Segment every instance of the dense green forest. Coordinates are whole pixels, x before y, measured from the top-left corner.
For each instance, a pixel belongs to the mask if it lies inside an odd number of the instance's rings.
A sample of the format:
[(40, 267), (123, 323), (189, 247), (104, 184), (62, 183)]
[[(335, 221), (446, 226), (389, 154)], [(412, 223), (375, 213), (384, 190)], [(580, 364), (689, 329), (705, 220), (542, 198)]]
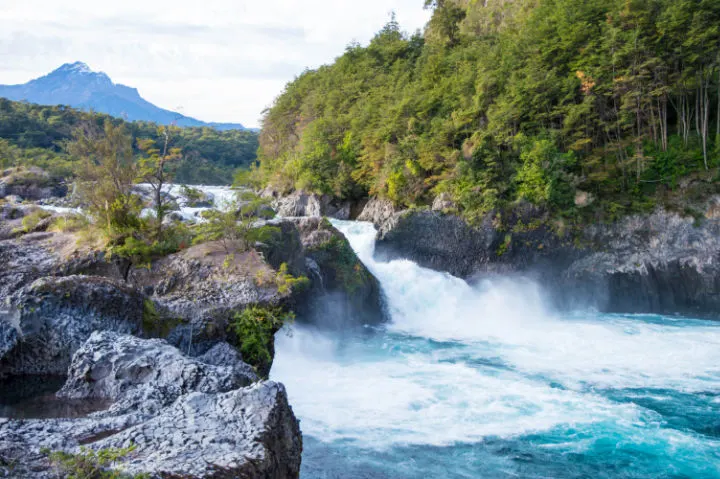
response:
[[(264, 118), (255, 180), (283, 190), (304, 189), (352, 199), (377, 194), (405, 206), (426, 206), (440, 193), (449, 194), (466, 218), (477, 219), (487, 212), (524, 199), (571, 218), (581, 213), (603, 220), (680, 201), (690, 185), (701, 185), (694, 194), (703, 195), (718, 189), (720, 151), (720, 2), (715, 0), (428, 0), (425, 5), (434, 12), (423, 33), (403, 34), (394, 18), (364, 47), (353, 43), (332, 65), (305, 72), (289, 85)], [(591, 207), (578, 208), (575, 195), (595, 199)]]
[[(65, 177), (73, 175), (73, 166), (77, 160), (67, 152), (66, 145), (77, 127), (89, 124), (101, 127), (107, 118), (116, 125), (124, 124), (131, 135), (138, 154), (138, 139), (151, 139), (162, 145), (161, 135), (156, 124), (145, 122), (127, 122), (101, 114), (86, 112), (62, 106), (43, 106), (21, 102), (13, 102), (0, 97), (0, 167), (20, 165), (33, 165), (42, 167), (56, 175)], [(171, 148), (180, 148), (182, 155), (175, 167), (175, 181), (190, 184), (229, 184), (236, 169), (246, 167), (255, 161), (258, 144), (257, 133), (242, 130), (220, 131), (210, 128), (174, 128), (170, 136)]]

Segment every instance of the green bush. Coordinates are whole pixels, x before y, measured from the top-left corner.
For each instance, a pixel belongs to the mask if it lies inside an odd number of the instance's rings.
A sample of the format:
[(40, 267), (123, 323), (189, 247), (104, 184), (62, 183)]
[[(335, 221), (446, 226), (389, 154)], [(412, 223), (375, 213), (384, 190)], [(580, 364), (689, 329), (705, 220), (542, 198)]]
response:
[(79, 454), (73, 454), (61, 451), (51, 452), (46, 449), (40, 451), (49, 456), (50, 461), (56, 466), (67, 479), (150, 479), (148, 474), (129, 475), (113, 468), (120, 460), (126, 457), (134, 451), (136, 447), (132, 446), (127, 448), (120, 449), (112, 448), (96, 450), (82, 447)]
[(67, 214), (57, 217), (49, 228), (55, 231), (69, 233), (76, 233), (87, 229), (91, 225), (87, 217), (81, 214)]
[(28, 233), (33, 231), (39, 226), (40, 222), (52, 216), (51, 213), (41, 209), (38, 209), (23, 217), (22, 222), (22, 228), (19, 229), (20, 232)]
[(265, 370), (272, 361), (271, 347), (274, 334), (285, 325), (292, 322), (295, 317), (292, 312), (288, 312), (280, 307), (264, 307), (256, 305), (250, 306), (239, 313), (235, 313), (229, 324), (229, 328), (236, 337), (239, 344), (239, 349), (245, 362), (252, 365), (258, 370)]
[(304, 276), (299, 277), (295, 277), (288, 273), (288, 266), (286, 263), (282, 263), (276, 275), (275, 282), (276, 285), (280, 294), (286, 294), (292, 291), (299, 291), (309, 286), (310, 282), (308, 278)]

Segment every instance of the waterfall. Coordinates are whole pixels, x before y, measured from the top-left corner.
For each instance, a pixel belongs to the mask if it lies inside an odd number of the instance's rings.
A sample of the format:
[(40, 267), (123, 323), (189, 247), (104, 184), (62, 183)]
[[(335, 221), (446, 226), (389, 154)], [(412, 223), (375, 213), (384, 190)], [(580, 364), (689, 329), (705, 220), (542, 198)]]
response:
[(272, 378), (284, 382), (306, 439), (303, 477), (600, 477), (660, 477), (669, 470), (691, 477), (720, 477), (720, 324), (711, 322), (646, 315), (604, 315), (590, 311), (560, 315), (547, 306), (538, 287), (529, 280), (498, 278), (475, 284), (401, 260), (380, 263), (373, 258), (375, 230), (371, 224), (335, 221), (365, 264), (379, 280), (387, 298), (392, 320), (382, 328), (342, 336), (298, 324), (278, 336)]

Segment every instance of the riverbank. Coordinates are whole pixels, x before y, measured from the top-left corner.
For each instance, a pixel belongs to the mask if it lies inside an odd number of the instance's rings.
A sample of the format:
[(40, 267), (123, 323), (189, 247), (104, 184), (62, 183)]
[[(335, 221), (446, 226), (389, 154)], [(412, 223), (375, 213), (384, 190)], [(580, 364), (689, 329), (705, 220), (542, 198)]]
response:
[[(0, 241), (0, 258), (6, 266), (0, 274), (0, 381), (0, 395), (13, 403), (0, 405), (10, 416), (0, 420), (0, 471), (5, 475), (45, 477), (74, 473), (73, 467), (84, 462), (99, 470), (110, 466), (121, 473), (146, 477), (217, 477), (218, 471), (230, 477), (298, 478), (303, 439), (283, 385), (266, 379), (273, 362), (275, 332), (300, 312), (300, 319), (311, 322), (324, 315), (328, 297), (337, 305), (335, 326), (344, 330), (384, 320), (380, 288), (372, 274), (359, 262), (343, 235), (324, 220), (308, 218), (266, 220), (267, 209), (250, 226), (272, 233), (245, 248), (221, 239), (207, 239), (144, 262), (116, 256), (80, 231), (60, 230), (54, 227), (84, 214), (79, 210), (10, 199), (0, 206), (5, 238)], [(203, 212), (233, 206), (224, 203), (236, 194), (229, 189), (209, 188), (201, 205), (178, 198), (177, 228), (193, 228), (207, 220)], [(4, 393), (2, 388), (49, 378), (62, 389)], [(116, 457), (111, 464), (101, 462), (97, 454)]]

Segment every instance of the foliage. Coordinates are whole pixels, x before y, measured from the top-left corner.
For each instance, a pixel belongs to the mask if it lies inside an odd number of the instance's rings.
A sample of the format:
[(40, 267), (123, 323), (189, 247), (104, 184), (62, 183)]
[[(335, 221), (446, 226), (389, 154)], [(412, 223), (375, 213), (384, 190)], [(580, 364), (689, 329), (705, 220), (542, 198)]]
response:
[(69, 233), (73, 233), (89, 228), (89, 222), (87, 217), (81, 214), (65, 214), (54, 219), (49, 229), (55, 231)]
[(248, 249), (249, 240), (248, 237), (249, 228), (244, 224), (238, 221), (237, 212), (234, 207), (229, 207), (224, 210), (220, 210), (214, 209), (202, 212), (204, 222), (197, 226), (195, 237), (193, 241), (196, 244), (212, 241), (221, 241), (222, 244), (227, 254), (237, 250), (244, 251)]
[(268, 205), (268, 200), (262, 199), (250, 192), (240, 192), (237, 200), (221, 210), (214, 209), (203, 212), (204, 222), (197, 226), (194, 243), (200, 243), (210, 241), (220, 241), (228, 255), (234, 251), (246, 251), (257, 242), (265, 242), (279, 232), (279, 228), (265, 225), (261, 226), (255, 225), (258, 213), (262, 213), (263, 207)]
[(196, 188), (186, 185), (181, 185), (181, 193), (188, 201), (192, 205), (204, 200), (206, 196), (202, 191)]
[[(438, 193), (448, 193), (466, 217), (478, 220), (491, 211), (524, 199), (564, 215), (590, 214), (601, 220), (638, 210), (678, 190), (681, 179), (720, 166), (720, 57), (716, 54), (720, 38), (720, 3), (712, 1), (672, 0), (546, 0), (488, 1), (440, 0), (425, 2), (434, 12), (423, 36), (402, 33), (393, 18), (364, 48), (354, 43), (331, 65), (307, 71), (289, 84), (265, 117), (260, 138), (259, 167), (238, 179), (248, 184), (269, 184), (282, 192), (300, 188), (349, 200), (376, 194), (403, 206), (428, 205)], [(598, 199), (590, 210), (581, 211), (573, 204), (576, 189), (591, 193)]]
[(22, 219), (22, 227), (21, 231), (26, 233), (34, 231), (37, 228), (41, 221), (51, 216), (52, 215), (48, 212), (42, 209), (38, 209), (33, 211), (27, 215)]
[[(130, 142), (134, 147), (134, 156), (140, 156), (137, 139), (148, 139), (158, 144), (164, 144), (164, 134), (157, 124), (146, 122), (127, 122), (101, 114), (82, 111), (63, 106), (44, 106), (12, 101), (0, 98), (0, 169), (18, 165), (38, 166), (51, 173), (53, 177), (66, 178), (72, 176), (79, 158), (69, 152), (65, 146), (73, 137), (72, 133), (78, 126), (89, 123), (101, 129), (106, 121), (117, 127), (123, 125), (131, 138)], [(231, 184), (234, 170), (248, 167), (255, 161), (258, 144), (257, 133), (242, 130), (220, 131), (208, 127), (198, 128), (180, 128), (173, 136), (173, 147), (183, 151), (183, 157), (176, 162), (175, 180), (182, 183), (199, 184)]]
[(77, 170), (77, 179), (78, 191), (86, 206), (88, 213), (105, 232), (112, 244), (121, 243), (130, 231), (138, 229), (140, 225), (139, 217), (142, 205), (138, 197), (132, 194), (131, 189), (137, 176), (133, 153), (131, 138), (127, 133), (124, 126), (116, 126), (107, 120), (101, 128), (89, 123), (79, 126), (73, 133), (74, 140), (68, 144), (68, 150), (81, 159), (82, 165)]
[(280, 307), (264, 307), (253, 305), (234, 315), (229, 325), (230, 330), (236, 335), (240, 344), (239, 348), (244, 361), (254, 366), (258, 369), (262, 369), (271, 363), (272, 359), (271, 348), (273, 336), (280, 328), (294, 320), (294, 313), (285, 311)]
[(180, 148), (170, 147), (170, 138), (180, 129), (169, 127), (160, 127), (159, 132), (163, 139), (162, 150), (157, 147), (155, 141), (151, 139), (144, 139), (138, 140), (138, 147), (145, 155), (138, 160), (137, 168), (139, 180), (150, 186), (153, 196), (155, 241), (163, 241), (163, 221), (170, 208), (168, 204), (166, 188), (173, 178), (172, 168), (173, 164), (182, 158)]
[(275, 277), (275, 283), (280, 294), (286, 294), (292, 291), (296, 291), (301, 290), (309, 286), (310, 282), (306, 276), (296, 277), (292, 276), (288, 271), (288, 266), (286, 263), (282, 263)]
[(130, 454), (135, 450), (135, 446), (121, 449), (111, 448), (96, 450), (82, 447), (79, 454), (73, 454), (61, 451), (52, 452), (43, 449), (43, 454), (48, 454), (52, 463), (57, 466), (68, 479), (150, 479), (148, 474), (127, 475), (118, 470), (112, 468), (116, 463)]
[[(152, 141), (145, 141), (143, 147), (148, 156), (137, 163), (133, 157), (132, 138), (124, 125), (117, 126), (108, 119), (102, 129), (90, 123), (82, 124), (73, 132), (74, 140), (67, 144), (67, 149), (79, 158), (77, 172), (77, 192), (91, 221), (83, 222), (79, 217), (64, 223), (58, 222), (53, 226), (62, 229), (86, 230), (101, 234), (105, 248), (111, 256), (118, 256), (127, 260), (132, 264), (148, 265), (154, 258), (173, 253), (192, 243), (192, 232), (184, 225), (176, 222), (163, 227), (163, 219), (167, 205), (163, 189), (168, 178), (164, 170), (166, 162), (177, 158), (177, 152), (165, 147), (161, 158), (154, 150)], [(142, 200), (132, 189), (139, 176), (154, 185), (156, 217), (143, 218), (141, 214), (143, 206)]]

